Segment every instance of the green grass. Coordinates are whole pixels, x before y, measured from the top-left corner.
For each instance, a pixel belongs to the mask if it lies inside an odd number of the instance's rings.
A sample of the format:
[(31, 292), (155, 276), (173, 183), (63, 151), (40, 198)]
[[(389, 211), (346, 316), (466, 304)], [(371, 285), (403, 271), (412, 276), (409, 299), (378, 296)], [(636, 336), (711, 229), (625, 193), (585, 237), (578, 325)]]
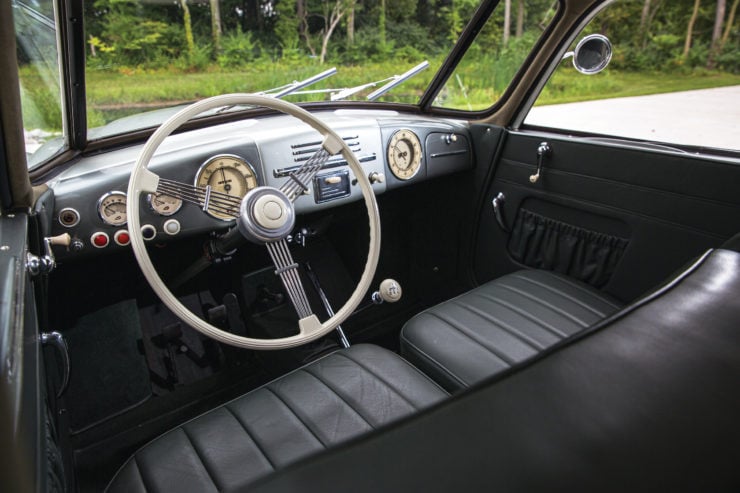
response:
[[(225, 93), (261, 91), (308, 77), (329, 67), (303, 61), (292, 62), (256, 62), (243, 69), (221, 69), (217, 65), (197, 73), (169, 70), (121, 69), (117, 71), (89, 70), (87, 74), (88, 122), (90, 127), (100, 126), (114, 119), (139, 112)], [(562, 66), (547, 84), (536, 104), (542, 105), (689, 90), (734, 85), (740, 85), (740, 75), (705, 71), (683, 74), (621, 72), (612, 70), (591, 76), (581, 75), (570, 67)], [(438, 104), (452, 108), (478, 110), (488, 108), (504, 91), (516, 67), (489, 60), (457, 68), (458, 79), (452, 78), (440, 95)], [(60, 109), (38, 73), (24, 66), (21, 70), (26, 127), (54, 130), (55, 122), (61, 123)], [(391, 62), (367, 63), (357, 66), (340, 66), (336, 75), (309, 88), (349, 87), (383, 79), (412, 67)], [(385, 101), (416, 103), (442, 60), (431, 60), (431, 67), (386, 95)], [(329, 99), (327, 95), (289, 96), (292, 102)], [(363, 97), (368, 90), (354, 97)]]
[(537, 101), (538, 105), (554, 104), (612, 98), (656, 94), (727, 86), (740, 85), (740, 75), (736, 74), (703, 71), (689, 74), (643, 73), (606, 71), (592, 76), (581, 75), (573, 70), (568, 72), (558, 71), (548, 83)]

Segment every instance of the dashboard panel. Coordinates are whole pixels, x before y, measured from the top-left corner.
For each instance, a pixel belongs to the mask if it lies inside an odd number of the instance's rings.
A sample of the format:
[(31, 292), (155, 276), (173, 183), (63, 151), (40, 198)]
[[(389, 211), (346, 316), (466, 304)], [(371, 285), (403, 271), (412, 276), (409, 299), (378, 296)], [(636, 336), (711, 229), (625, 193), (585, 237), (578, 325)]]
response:
[[(167, 138), (152, 159), (149, 168), (163, 179), (176, 181), (200, 188), (208, 182), (222, 194), (243, 193), (257, 185), (278, 187), (321, 146), (321, 135), (304, 123), (286, 114), (239, 121), (180, 133)], [(376, 194), (472, 167), (474, 160), (466, 122), (399, 114), (393, 111), (363, 110), (337, 110), (315, 113), (341, 136), (358, 159)], [(101, 154), (84, 157), (47, 183), (54, 195), (53, 234), (69, 233), (74, 241), (69, 249), (58, 253), (59, 258), (68, 258), (129, 249), (125, 213), (126, 192), (130, 173), (143, 145), (137, 145)], [(140, 197), (142, 233), (148, 241), (163, 242), (186, 236), (228, 229), (235, 222), (220, 214), (207, 214), (194, 203), (181, 203), (173, 197)], [(353, 173), (341, 155), (330, 157), (304, 194), (295, 201), (296, 214), (318, 211), (359, 200), (362, 195)]]

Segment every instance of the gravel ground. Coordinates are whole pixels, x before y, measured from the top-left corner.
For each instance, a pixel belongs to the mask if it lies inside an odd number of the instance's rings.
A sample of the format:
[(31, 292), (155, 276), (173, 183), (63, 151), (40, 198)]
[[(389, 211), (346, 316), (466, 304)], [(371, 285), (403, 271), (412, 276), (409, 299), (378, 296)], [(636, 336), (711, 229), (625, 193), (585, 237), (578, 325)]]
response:
[(584, 131), (602, 134), (662, 142), (740, 150), (740, 86), (727, 87), (653, 95), (534, 107), (526, 118), (525, 123), (534, 125)]

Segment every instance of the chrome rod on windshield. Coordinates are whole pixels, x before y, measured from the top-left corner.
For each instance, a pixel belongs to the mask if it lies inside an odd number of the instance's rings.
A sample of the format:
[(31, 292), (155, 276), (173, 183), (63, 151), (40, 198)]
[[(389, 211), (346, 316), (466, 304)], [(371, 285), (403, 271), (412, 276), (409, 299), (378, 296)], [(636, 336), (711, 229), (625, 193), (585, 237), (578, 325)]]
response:
[(406, 80), (414, 76), (425, 69), (429, 67), (429, 62), (425, 60), (425, 61), (421, 63), (404, 73), (398, 76), (394, 76), (392, 81), (389, 82), (380, 88), (374, 91), (367, 96), (367, 100), (374, 101), (384, 94), (405, 81)]
[(377, 86), (377, 85), (394, 79), (394, 77), (390, 77), (385, 79), (349, 88), (344, 88), (335, 93), (331, 95), (331, 101), (335, 101), (342, 100), (356, 93), (364, 90), (369, 88)]
[[(266, 90), (255, 93), (255, 94), (273, 97), (278, 99), (295, 92), (334, 75), (338, 72), (335, 66), (332, 68), (303, 80)], [(218, 114), (225, 112), (233, 108), (236, 105), (230, 105), (220, 108), (215, 112)]]
[(281, 98), (287, 95), (334, 75), (337, 73), (336, 67), (334, 67), (325, 71), (301, 81), (296, 81), (279, 91), (273, 94), (269, 94), (269, 90), (263, 94), (277, 98)]

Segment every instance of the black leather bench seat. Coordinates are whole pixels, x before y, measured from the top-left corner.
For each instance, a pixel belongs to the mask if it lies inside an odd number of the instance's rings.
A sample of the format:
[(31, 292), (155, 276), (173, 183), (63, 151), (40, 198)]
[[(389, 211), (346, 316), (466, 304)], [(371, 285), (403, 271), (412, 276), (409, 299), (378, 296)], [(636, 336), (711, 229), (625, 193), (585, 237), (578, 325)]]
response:
[(401, 333), (401, 352), (410, 362), (450, 391), (455, 391), (469, 386), (532, 357), (561, 340), (585, 329), (621, 308), (621, 304), (587, 285), (567, 277), (547, 271), (529, 270), (512, 273), (491, 281), (455, 298), (435, 306), (417, 315), (406, 324)]
[(204, 492), (237, 490), (273, 471), (319, 451), (370, 431), (444, 399), (447, 395), (440, 387), (397, 355), (376, 346), (358, 345), (331, 354), (192, 420), (158, 438), (141, 449), (121, 468), (108, 487), (109, 492)]

